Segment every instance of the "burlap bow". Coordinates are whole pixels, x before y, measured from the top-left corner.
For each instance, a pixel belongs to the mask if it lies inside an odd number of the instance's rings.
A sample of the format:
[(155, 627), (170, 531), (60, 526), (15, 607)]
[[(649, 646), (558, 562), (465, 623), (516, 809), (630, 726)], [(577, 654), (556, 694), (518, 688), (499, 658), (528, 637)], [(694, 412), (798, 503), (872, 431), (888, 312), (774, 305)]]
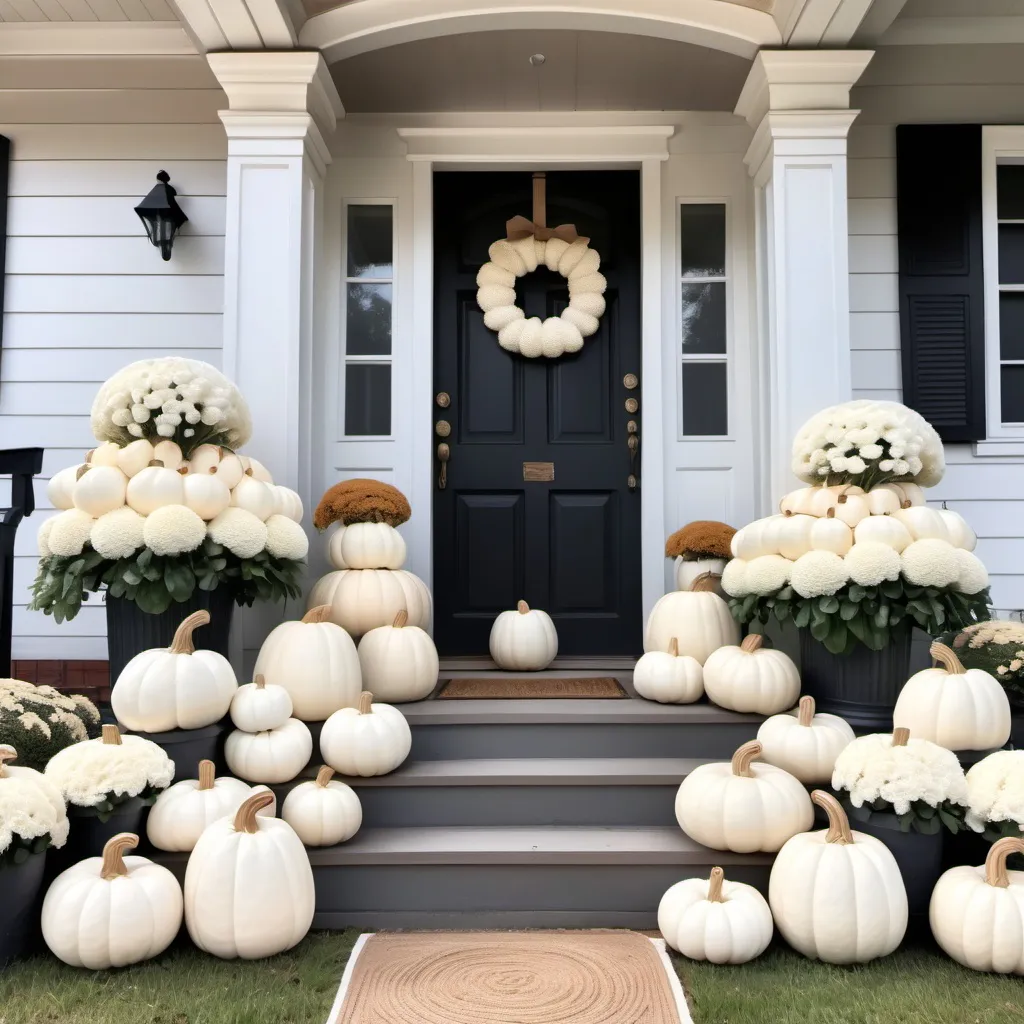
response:
[(562, 224), (555, 227), (548, 227), (542, 224), (538, 224), (521, 215), (517, 215), (506, 222), (506, 237), (508, 241), (515, 241), (532, 236), (541, 241), (546, 241), (551, 238), (559, 238), (570, 244), (579, 239), (588, 244), (590, 239), (579, 235), (575, 226), (571, 224)]

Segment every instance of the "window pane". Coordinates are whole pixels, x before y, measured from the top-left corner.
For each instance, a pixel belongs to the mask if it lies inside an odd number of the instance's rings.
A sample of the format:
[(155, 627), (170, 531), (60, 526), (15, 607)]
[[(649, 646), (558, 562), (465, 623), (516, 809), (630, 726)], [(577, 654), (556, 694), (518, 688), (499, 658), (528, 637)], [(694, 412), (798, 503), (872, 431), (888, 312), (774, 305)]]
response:
[(681, 208), (681, 267), (683, 276), (725, 276), (725, 206), (721, 204), (682, 204)]
[(687, 436), (724, 435), (728, 433), (726, 363), (687, 362), (682, 367), (683, 434)]
[(725, 283), (708, 283), (704, 284), (683, 285), (681, 319), (682, 346), (684, 354), (726, 353), (726, 326)]
[(1007, 284), (1019, 284), (1024, 283), (1024, 225), (1000, 225), (998, 230), (999, 268), (999, 282)]
[(347, 320), (346, 349), (348, 355), (386, 355), (391, 353), (391, 327), (392, 321), (391, 306), (392, 284), (373, 284), (349, 283), (347, 293)]
[(1002, 164), (997, 167), (997, 215), (999, 219), (1024, 219), (1024, 165), (1016, 164)]
[(1024, 293), (1013, 293), (1000, 294), (1000, 357), (1005, 360), (1024, 360)]
[(392, 228), (393, 210), (390, 205), (354, 205), (348, 207), (348, 258), (347, 277), (393, 278), (393, 232)]
[(348, 364), (346, 368), (345, 403), (345, 434), (351, 436), (385, 436), (391, 434), (391, 366), (386, 364)]

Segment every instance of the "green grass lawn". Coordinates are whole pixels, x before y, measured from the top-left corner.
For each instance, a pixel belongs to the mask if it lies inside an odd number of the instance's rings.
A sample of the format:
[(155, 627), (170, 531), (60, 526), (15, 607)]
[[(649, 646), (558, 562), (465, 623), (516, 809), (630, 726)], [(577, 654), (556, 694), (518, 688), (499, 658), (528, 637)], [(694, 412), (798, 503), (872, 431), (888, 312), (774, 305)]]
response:
[[(51, 958), (36, 958), (0, 971), (0, 1024), (324, 1024), (357, 932), (313, 934), (292, 952), (263, 962), (222, 962), (184, 946), (146, 964), (113, 972), (85, 972), (65, 967)], [(903, 950), (884, 960), (852, 969), (812, 963), (782, 947), (774, 947), (759, 960), (739, 968), (718, 967), (674, 960), (689, 996), (696, 1024), (977, 1024), (1020, 1024), (1024, 1019), (1024, 979), (984, 976), (961, 968), (936, 951), (920, 948)]]

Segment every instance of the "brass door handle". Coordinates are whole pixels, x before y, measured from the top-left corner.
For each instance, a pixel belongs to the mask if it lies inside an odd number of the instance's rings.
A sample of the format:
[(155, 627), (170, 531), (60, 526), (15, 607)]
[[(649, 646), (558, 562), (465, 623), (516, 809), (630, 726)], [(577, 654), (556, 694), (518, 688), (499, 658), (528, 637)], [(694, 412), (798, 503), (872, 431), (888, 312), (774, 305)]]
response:
[(440, 463), (440, 470), (438, 480), (438, 488), (442, 490), (446, 488), (447, 478), (447, 465), (451, 454), (449, 445), (443, 442), (438, 444), (437, 449), (437, 457)]
[(637, 461), (640, 441), (638, 432), (635, 431), (628, 434), (627, 443), (630, 455), (630, 470), (627, 480), (627, 487), (632, 492), (636, 490), (639, 481), (638, 476)]

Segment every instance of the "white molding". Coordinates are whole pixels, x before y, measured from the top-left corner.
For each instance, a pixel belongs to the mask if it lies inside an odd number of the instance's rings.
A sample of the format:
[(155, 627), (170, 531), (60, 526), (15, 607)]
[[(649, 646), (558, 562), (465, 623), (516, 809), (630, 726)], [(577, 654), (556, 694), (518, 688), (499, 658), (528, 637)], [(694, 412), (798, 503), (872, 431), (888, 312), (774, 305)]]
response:
[(846, 46), (855, 35), (872, 7), (872, 0), (797, 0), (789, 10), (786, 22), (782, 29), (786, 44), (791, 47)]
[(744, 158), (755, 184), (764, 185), (765, 164), (775, 155), (797, 156), (830, 155), (845, 155), (849, 129), (860, 111), (847, 109), (843, 110), (811, 110), (768, 112), (757, 127)]
[(856, 45), (863, 46), (879, 46), (885, 34), (904, 8), (907, 0), (874, 0), (873, 4), (863, 19), (851, 42)]
[(1024, 15), (990, 16), (971, 16), (947, 16), (895, 19), (878, 40), (878, 44), (883, 46), (980, 44), (1001, 43), (1024, 43)]
[(208, 51), (231, 50), (291, 49), (297, 45), (298, 36), (292, 12), (284, 8), (279, 0), (172, 0), (183, 22), (192, 33), (203, 49)]
[(197, 48), (181, 25), (175, 23), (151, 22), (117, 22), (111, 23), (89, 22), (33, 22), (5, 23), (0, 31), (0, 56), (106, 56), (139, 55), (165, 56), (196, 55)]
[(292, 13), (277, 0), (244, 0), (265, 47), (269, 49), (289, 49), (295, 47), (298, 41), (298, 34)]

